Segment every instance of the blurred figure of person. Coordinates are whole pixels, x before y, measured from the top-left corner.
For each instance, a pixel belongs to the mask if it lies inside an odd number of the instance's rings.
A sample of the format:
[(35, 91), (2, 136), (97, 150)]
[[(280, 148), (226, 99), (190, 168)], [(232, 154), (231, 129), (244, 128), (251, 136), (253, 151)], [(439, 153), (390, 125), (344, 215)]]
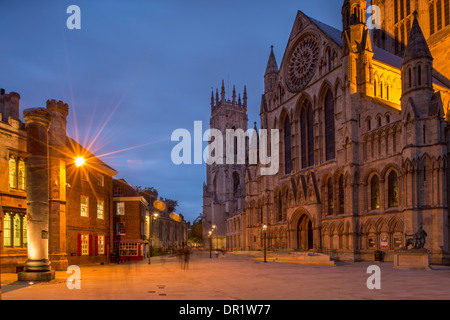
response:
[(190, 251), (188, 246), (185, 246), (183, 249), (183, 269), (185, 270), (189, 268)]

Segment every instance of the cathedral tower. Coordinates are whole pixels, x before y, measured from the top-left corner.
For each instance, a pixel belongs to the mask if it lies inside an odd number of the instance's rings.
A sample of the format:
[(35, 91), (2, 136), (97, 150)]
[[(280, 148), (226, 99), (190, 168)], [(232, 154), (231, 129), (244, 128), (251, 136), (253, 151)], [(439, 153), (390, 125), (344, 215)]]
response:
[(350, 84), (352, 94), (358, 92), (364, 95), (373, 96), (374, 92), (373, 83), (373, 70), (372, 63), (373, 53), (369, 30), (366, 25), (366, 0), (346, 0), (343, 5), (342, 10), (343, 34), (342, 32), (343, 51), (344, 61), (348, 68), (348, 80)]
[[(210, 240), (207, 233), (215, 227), (212, 236), (212, 245), (214, 249), (226, 249), (226, 220), (235, 214), (244, 209), (245, 191), (245, 173), (247, 166), (246, 164), (238, 164), (238, 155), (240, 148), (245, 147), (245, 155), (248, 155), (248, 141), (243, 147), (237, 142), (238, 138), (227, 139), (227, 130), (242, 130), (247, 133), (248, 124), (247, 109), (247, 90), (244, 86), (243, 99), (236, 95), (236, 88), (233, 86), (232, 99), (227, 99), (224, 82), (222, 81), (221, 95), (219, 99), (218, 89), (216, 92), (216, 100), (212, 92), (211, 103), (211, 111), (210, 128), (215, 129), (221, 132), (223, 139), (223, 156), (221, 160), (217, 158), (216, 162), (207, 166), (207, 180), (203, 190), (203, 238), (205, 246), (209, 248)], [(227, 147), (234, 151), (234, 161), (230, 162), (227, 158)]]

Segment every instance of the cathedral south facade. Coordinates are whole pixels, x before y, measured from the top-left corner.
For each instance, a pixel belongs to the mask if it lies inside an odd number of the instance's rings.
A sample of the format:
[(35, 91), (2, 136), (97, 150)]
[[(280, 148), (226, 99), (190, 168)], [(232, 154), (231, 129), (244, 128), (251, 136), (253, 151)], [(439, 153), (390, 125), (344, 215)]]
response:
[[(231, 251), (263, 251), (265, 238), (268, 251), (318, 251), (341, 261), (372, 261), (377, 251), (383, 251), (386, 261), (392, 260), (393, 252), (405, 246), (405, 235), (411, 235), (422, 227), (428, 235), (425, 248), (429, 250), (432, 264), (450, 264), (450, 238), (448, 202), (449, 192), (448, 150), (449, 146), (448, 111), (450, 100), (450, 69), (446, 57), (450, 21), (448, 1), (372, 1), (381, 8), (381, 30), (369, 30), (367, 24), (367, 2), (363, 0), (345, 0), (342, 7), (342, 30), (337, 30), (298, 11), (283, 57), (278, 65), (272, 49), (265, 73), (260, 115), (261, 129), (279, 130), (280, 138), (279, 152), (280, 168), (276, 175), (260, 176), (261, 164), (239, 167), (239, 178), (246, 177), (242, 190), (236, 196), (231, 192), (227, 192), (228, 202), (241, 202), (219, 218), (225, 228), (225, 248)], [(227, 184), (232, 185), (232, 170), (218, 178), (219, 169), (214, 165), (208, 167), (204, 201), (204, 219), (211, 221), (209, 209)], [(245, 122), (227, 123), (233, 116), (219, 125), (247, 127)]]

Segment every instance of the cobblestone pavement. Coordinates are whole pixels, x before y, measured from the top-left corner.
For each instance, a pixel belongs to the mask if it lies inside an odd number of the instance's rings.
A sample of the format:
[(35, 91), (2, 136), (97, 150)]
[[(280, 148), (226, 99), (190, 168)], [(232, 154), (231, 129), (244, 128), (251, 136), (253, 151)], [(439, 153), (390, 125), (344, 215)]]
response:
[(127, 300), (287, 300), (386, 299), (390, 300), (409, 299), (425, 299), (446, 300), (450, 299), (450, 267), (436, 266), (430, 271), (394, 270), (391, 263), (376, 264), (381, 267), (381, 290), (368, 290), (366, 283), (371, 274), (367, 274), (367, 268), (374, 263), (340, 263), (335, 267), (299, 265), (253, 261), (247, 256), (229, 254), (225, 257), (209, 259), (209, 253), (196, 253), (191, 257), (188, 269), (183, 269), (177, 258), (153, 258), (151, 266), (147, 262), (102, 266), (81, 266), (81, 290), (68, 289), (66, 282), (69, 275), (65, 272), (56, 272), (56, 280), (48, 283), (29, 284), (17, 282), (17, 274), (2, 274), (2, 299), (7, 300), (23, 299), (82, 300), (114, 299)]

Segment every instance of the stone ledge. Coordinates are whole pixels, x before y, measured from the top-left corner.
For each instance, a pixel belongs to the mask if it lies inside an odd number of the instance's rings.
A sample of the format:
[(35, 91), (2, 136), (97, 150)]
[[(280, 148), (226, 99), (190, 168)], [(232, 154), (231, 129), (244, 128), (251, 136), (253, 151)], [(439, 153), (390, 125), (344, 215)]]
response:
[(53, 270), (46, 272), (20, 272), (18, 275), (18, 281), (39, 281), (46, 282), (50, 281), (55, 280), (55, 272), (56, 271)]
[(398, 250), (393, 253), (393, 257), (394, 269), (415, 270), (431, 270), (430, 265), (430, 254), (428, 250), (422, 249), (414, 249), (412, 250)]

